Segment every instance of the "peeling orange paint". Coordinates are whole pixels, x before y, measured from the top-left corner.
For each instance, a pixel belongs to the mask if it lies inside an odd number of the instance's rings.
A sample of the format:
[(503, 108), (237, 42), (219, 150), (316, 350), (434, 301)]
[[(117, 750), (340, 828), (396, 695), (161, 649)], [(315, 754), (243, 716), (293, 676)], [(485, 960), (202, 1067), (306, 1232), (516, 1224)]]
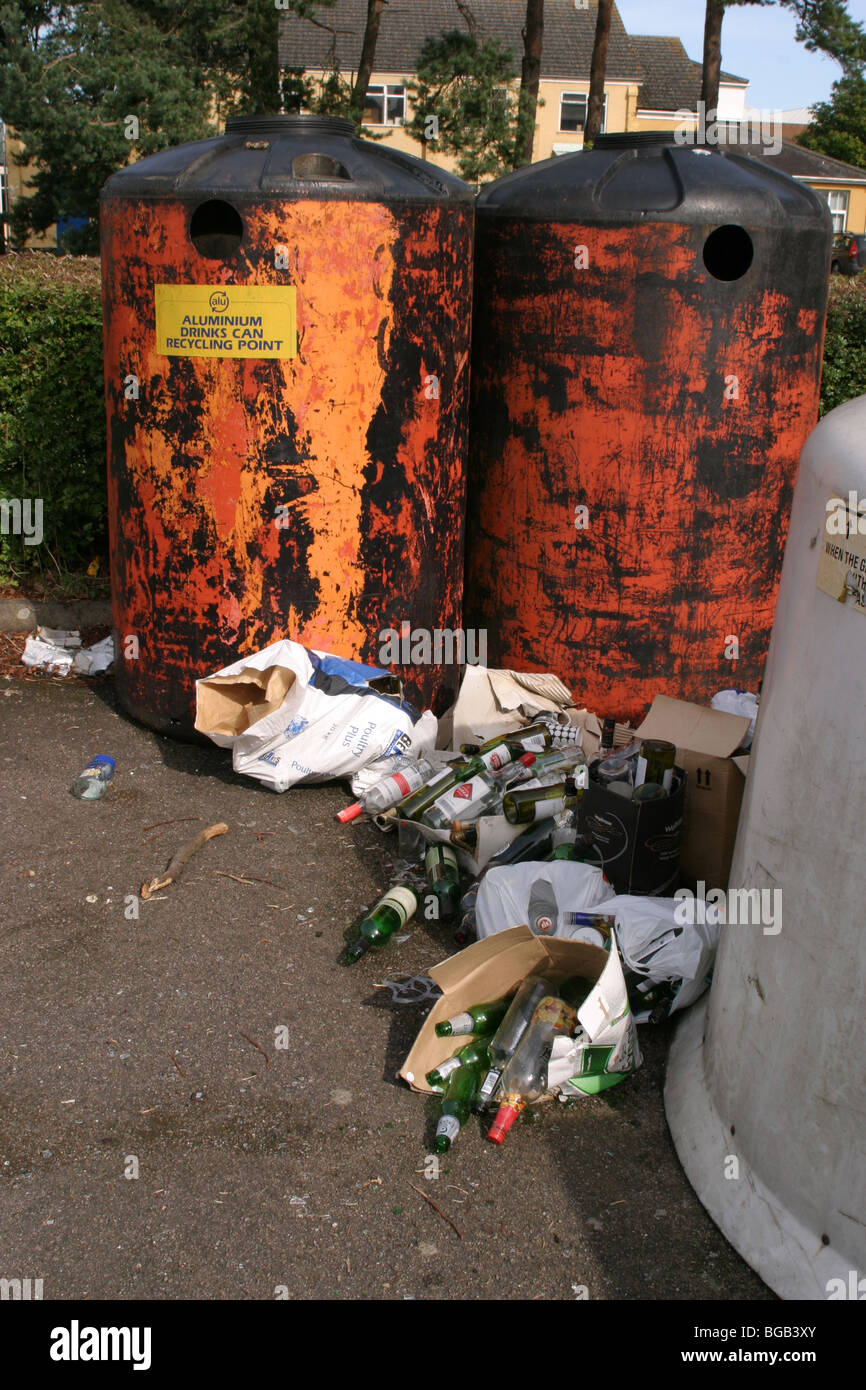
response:
[[(245, 223), (243, 250), (231, 263), (203, 259), (186, 235), (191, 206), (179, 200), (125, 200), (107, 199), (103, 211), (106, 391), (109, 428), (109, 495), (115, 628), (140, 637), (140, 659), (123, 663), (117, 684), (128, 709), (147, 722), (188, 734), (193, 720), (194, 679), (283, 636), (377, 665), (380, 632), (406, 616), (415, 625), (457, 627), (461, 619), (468, 380), (462, 365), (469, 347), (472, 206), (388, 206), (372, 202), (235, 200)], [(297, 290), (298, 355), (291, 359), (167, 358), (156, 351), (153, 288), (157, 284), (293, 284)], [(441, 684), (441, 672), (404, 671), (414, 699), (429, 703)], [(441, 380), (441, 399), (426, 400), (423, 377), (432, 372)], [(290, 249), (290, 271), (275, 268), (273, 248), (278, 243)], [(123, 382), (130, 372), (139, 379), (139, 400), (125, 400)]]
[[(466, 592), (466, 625), (487, 628), (490, 665), (558, 673), (582, 703), (604, 715), (640, 720), (657, 692), (705, 703), (716, 690), (735, 683), (755, 689), (766, 655), (799, 452), (817, 416), (825, 285), (816, 278), (783, 287), (770, 267), (736, 284), (710, 279), (701, 260), (706, 228), (669, 222), (623, 228), (485, 218), (479, 209)], [(590, 267), (575, 275), (574, 250), (580, 243), (591, 247)], [(741, 657), (736, 665), (724, 657), (728, 635), (739, 636)], [(587, 527), (575, 526), (578, 507), (586, 507)]]

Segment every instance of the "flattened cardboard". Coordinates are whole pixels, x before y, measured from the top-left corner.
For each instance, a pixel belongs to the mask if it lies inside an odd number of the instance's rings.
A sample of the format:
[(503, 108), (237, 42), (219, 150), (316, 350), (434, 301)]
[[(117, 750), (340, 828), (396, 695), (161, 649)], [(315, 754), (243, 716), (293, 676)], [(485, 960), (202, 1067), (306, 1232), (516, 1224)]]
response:
[(446, 719), (450, 722), (449, 734), (454, 747), (466, 742), (484, 741), (499, 734), (510, 733), (522, 724), (528, 724), (538, 712), (566, 713), (572, 723), (589, 726), (589, 732), (600, 734), (600, 727), (594, 715), (575, 709), (569, 693), (558, 678), (552, 675), (514, 673), (506, 670), (494, 670), (474, 664), (466, 667), (456, 702)]
[(423, 1024), (398, 1075), (416, 1091), (427, 1094), (433, 1093), (424, 1076), (450, 1057), (466, 1038), (436, 1037), (435, 1024), (478, 1003), (492, 1001), (514, 990), (525, 977), (536, 969), (543, 969), (556, 984), (578, 973), (595, 982), (608, 963), (609, 954), (597, 946), (556, 938), (537, 938), (526, 925), (521, 925), (474, 943), (431, 969), (429, 973), (442, 992)]

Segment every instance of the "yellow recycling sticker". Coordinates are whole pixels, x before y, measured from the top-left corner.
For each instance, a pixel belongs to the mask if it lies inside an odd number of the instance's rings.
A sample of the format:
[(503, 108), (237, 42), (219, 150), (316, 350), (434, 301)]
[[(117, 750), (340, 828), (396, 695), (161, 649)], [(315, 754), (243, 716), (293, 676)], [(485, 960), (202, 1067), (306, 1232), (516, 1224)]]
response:
[(297, 294), (295, 286), (221, 286), (156, 284), (155, 296), (157, 352), (167, 356), (257, 358), (291, 358), (297, 355)]

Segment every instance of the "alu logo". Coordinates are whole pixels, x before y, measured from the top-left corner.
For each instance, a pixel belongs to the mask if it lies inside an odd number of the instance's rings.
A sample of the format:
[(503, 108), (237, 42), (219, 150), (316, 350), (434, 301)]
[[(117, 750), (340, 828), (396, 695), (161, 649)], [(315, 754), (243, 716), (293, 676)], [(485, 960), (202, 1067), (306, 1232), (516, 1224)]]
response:
[(216, 290), (209, 296), (209, 306), (215, 312), (223, 312), (227, 310), (229, 306), (229, 296), (225, 290)]

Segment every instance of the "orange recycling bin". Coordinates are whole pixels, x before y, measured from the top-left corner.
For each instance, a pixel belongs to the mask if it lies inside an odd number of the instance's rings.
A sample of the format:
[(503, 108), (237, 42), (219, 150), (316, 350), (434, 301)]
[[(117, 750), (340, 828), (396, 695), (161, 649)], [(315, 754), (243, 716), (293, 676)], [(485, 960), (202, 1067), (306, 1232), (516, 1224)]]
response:
[[(462, 616), (473, 208), (472, 191), (458, 179), (408, 156), (356, 139), (349, 121), (309, 116), (229, 119), (224, 136), (172, 149), (137, 162), (109, 178), (101, 198), (111, 569), (119, 696), (128, 713), (164, 733), (192, 735), (195, 679), (282, 637), (378, 666), (405, 650), (389, 633), (459, 630)], [(410, 699), (439, 708), (453, 692), (458, 668), (415, 663), (400, 669)]]
[(757, 688), (767, 652), (798, 458), (817, 413), (831, 233), (827, 205), (816, 193), (775, 170), (772, 157), (751, 157), (732, 147), (678, 145), (674, 134), (600, 136), (592, 150), (526, 167), (486, 187), (478, 198), (465, 621), (486, 631), (489, 665), (559, 674), (581, 702), (603, 715), (640, 720), (658, 692), (704, 704), (722, 687)]

